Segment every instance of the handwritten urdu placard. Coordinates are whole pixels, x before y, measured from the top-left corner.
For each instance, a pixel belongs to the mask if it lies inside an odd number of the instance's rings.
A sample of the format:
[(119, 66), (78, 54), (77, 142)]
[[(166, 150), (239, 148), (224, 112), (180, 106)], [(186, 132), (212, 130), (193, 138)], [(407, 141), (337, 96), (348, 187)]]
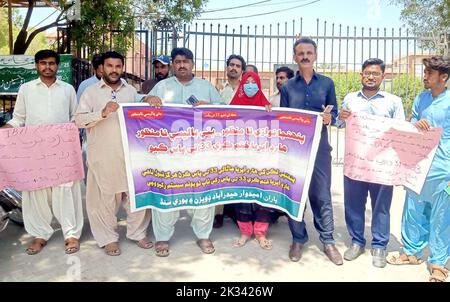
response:
[(84, 178), (84, 174), (78, 128), (72, 123), (56, 124), (0, 129), (0, 191), (6, 187), (14, 188), (20, 191), (30, 191), (59, 185)]
[(421, 191), (439, 142), (442, 130), (441, 128), (433, 128), (429, 131), (420, 131), (415, 126), (408, 122), (366, 114), (354, 113), (349, 118), (346, 123), (344, 174), (351, 179), (387, 185), (402, 185), (417, 193)]

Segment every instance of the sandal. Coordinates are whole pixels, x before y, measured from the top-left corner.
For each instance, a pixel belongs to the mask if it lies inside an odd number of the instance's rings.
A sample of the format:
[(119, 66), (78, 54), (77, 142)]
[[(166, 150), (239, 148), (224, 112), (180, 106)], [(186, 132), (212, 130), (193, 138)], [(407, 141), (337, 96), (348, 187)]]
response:
[(250, 239), (252, 237), (245, 235), (241, 234), (241, 237), (239, 239), (235, 240), (235, 241), (232, 246), (235, 248), (241, 247), (245, 245)]
[(207, 254), (211, 254), (215, 252), (215, 249), (211, 240), (207, 239), (199, 239), (198, 241), (197, 239), (197, 244), (200, 248), (203, 253)]
[(136, 244), (141, 248), (145, 249), (149, 249), (153, 247), (153, 242), (151, 241), (146, 237), (138, 241), (136, 241)]
[(169, 251), (169, 241), (156, 241), (155, 246), (155, 252), (156, 256), (161, 257), (165, 257), (169, 256), (170, 252)]
[(44, 248), (47, 243), (47, 241), (41, 238), (35, 238), (32, 242), (30, 246), (26, 249), (26, 253), (29, 255), (33, 255), (37, 254)]
[(449, 270), (444, 267), (443, 267), (436, 265), (431, 265), (430, 268), (431, 275), (429, 278), (429, 282), (444, 282), (448, 276)]
[(260, 237), (256, 237), (255, 240), (259, 243), (260, 247), (266, 250), (271, 250), (273, 246), (272, 245), (271, 241), (266, 238), (267, 237), (262, 236)]
[(407, 255), (403, 253), (398, 256), (392, 255), (387, 258), (387, 262), (390, 264), (395, 265), (418, 265), (424, 262), (425, 261), (413, 255)]
[(65, 240), (65, 252), (66, 254), (70, 254), (78, 252), (80, 247), (79, 241), (77, 238), (71, 237)]
[(105, 253), (110, 256), (119, 256), (121, 254), (121, 250), (120, 250), (118, 242), (112, 242), (114, 243), (110, 243), (104, 246), (105, 250)]

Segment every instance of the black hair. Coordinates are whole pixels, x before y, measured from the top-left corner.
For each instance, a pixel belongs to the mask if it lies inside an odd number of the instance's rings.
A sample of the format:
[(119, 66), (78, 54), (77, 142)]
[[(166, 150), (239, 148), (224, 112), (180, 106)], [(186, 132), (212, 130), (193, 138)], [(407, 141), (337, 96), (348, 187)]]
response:
[(56, 64), (59, 65), (60, 61), (60, 55), (54, 51), (53, 50), (45, 49), (46, 50), (41, 50), (36, 53), (35, 56), (35, 63), (37, 64), (40, 60), (51, 57), (55, 58)]
[(229, 56), (226, 62), (226, 65), (229, 66), (230, 62), (232, 59), (236, 59), (240, 61), (241, 61), (242, 69), (243, 70), (245, 70), (246, 66), (247, 66), (245, 61), (243, 57), (239, 55), (233, 54)]
[(258, 73), (258, 70), (256, 66), (251, 64), (247, 64), (249, 65), (246, 65), (246, 69), (247, 67), (251, 67), (256, 71), (254, 72)]
[(101, 65), (102, 63), (103, 65), (105, 60), (110, 58), (119, 59), (121, 60), (123, 65), (124, 65), (124, 56), (121, 54), (115, 51), (108, 51), (102, 54), (102, 56)]
[(317, 45), (315, 41), (310, 38), (306, 37), (305, 37), (298, 39), (294, 44), (293, 49), (294, 55), (296, 52), (296, 47), (300, 44), (310, 44), (314, 46), (315, 53), (317, 53)]
[(287, 75), (288, 79), (290, 79), (294, 77), (294, 71), (288, 67), (286, 66), (282, 66), (278, 68), (277, 68), (275, 73), (276, 75), (281, 72), (285, 72)]
[(448, 76), (447, 81), (449, 77), (450, 79), (450, 57), (440, 56), (431, 56), (433, 57), (422, 59), (423, 63), (426, 68), (430, 68), (430, 69), (439, 71), (439, 74), (447, 74)]
[(96, 70), (97, 70), (99, 66), (103, 64), (102, 56), (104, 56), (100, 53), (96, 54), (94, 54), (91, 63), (92, 61), (92, 65), (95, 71)]
[(187, 48), (182, 47), (178, 47), (171, 50), (171, 56), (172, 62), (173, 62), (176, 56), (181, 55), (179, 56), (183, 56), (193, 61), (194, 60), (194, 56), (192, 52), (192, 51)]
[(370, 58), (363, 63), (362, 67), (362, 71), (369, 66), (373, 65), (377, 65), (380, 66), (381, 69), (384, 74), (385, 70), (385, 64), (382, 59), (376, 58)]

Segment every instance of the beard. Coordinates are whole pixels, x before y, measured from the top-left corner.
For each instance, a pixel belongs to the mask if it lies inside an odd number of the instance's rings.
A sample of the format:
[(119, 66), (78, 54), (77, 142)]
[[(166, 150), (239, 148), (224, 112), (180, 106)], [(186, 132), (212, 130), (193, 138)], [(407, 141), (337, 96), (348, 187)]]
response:
[(114, 79), (109, 76), (111, 75), (104, 75), (103, 78), (106, 83), (111, 84), (116, 84), (121, 80), (119, 76), (116, 81), (115, 79), (114, 81)]
[(162, 73), (157, 73), (156, 75), (155, 73), (155, 78), (159, 81), (160, 81), (167, 78), (168, 77), (168, 73), (167, 75), (160, 74)]

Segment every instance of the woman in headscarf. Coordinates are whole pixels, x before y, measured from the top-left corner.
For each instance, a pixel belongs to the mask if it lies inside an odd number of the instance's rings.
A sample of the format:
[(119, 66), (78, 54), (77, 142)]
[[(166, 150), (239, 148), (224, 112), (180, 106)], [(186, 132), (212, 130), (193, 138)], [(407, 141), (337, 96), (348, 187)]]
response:
[[(263, 249), (272, 249), (272, 243), (266, 237), (271, 219), (272, 209), (260, 205), (256, 203), (237, 203), (235, 207), (237, 218), (237, 222), (242, 236), (232, 245), (235, 247), (241, 247), (249, 241), (254, 233), (255, 237), (259, 244)], [(257, 73), (253, 72), (245, 72), (237, 90), (230, 104), (231, 105), (256, 106), (265, 107), (268, 112), (272, 109), (270, 103), (264, 95), (261, 88), (261, 82)]]

